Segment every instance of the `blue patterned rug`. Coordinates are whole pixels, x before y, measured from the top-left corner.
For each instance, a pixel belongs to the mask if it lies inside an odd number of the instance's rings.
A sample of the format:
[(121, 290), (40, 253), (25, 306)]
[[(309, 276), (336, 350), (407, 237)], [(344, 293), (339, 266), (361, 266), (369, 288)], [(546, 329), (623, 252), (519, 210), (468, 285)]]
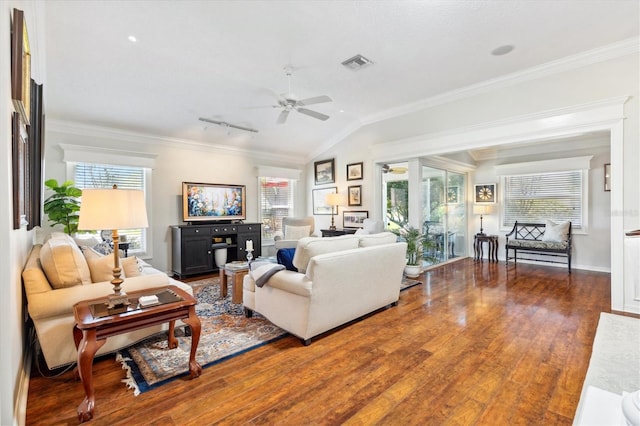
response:
[[(216, 276), (188, 283), (193, 287), (197, 300), (196, 311), (201, 323), (201, 333), (196, 358), (203, 368), (216, 364), (286, 336), (286, 332), (272, 324), (258, 313), (249, 319), (244, 316), (242, 304), (231, 303), (232, 282), (225, 299), (221, 299), (219, 280)], [(175, 379), (188, 376), (188, 363), (192, 337), (184, 335), (183, 329), (179, 328), (175, 331), (179, 346), (174, 349), (168, 349), (166, 333), (157, 334), (127, 349), (120, 351), (116, 358), (127, 372), (127, 378), (122, 381), (137, 395), (160, 386)], [(405, 278), (401, 286), (401, 291), (420, 284), (422, 282)]]
[[(213, 365), (283, 337), (288, 334), (257, 313), (251, 318), (244, 317), (242, 304), (231, 303), (232, 283), (225, 299), (220, 298), (219, 278), (209, 278), (188, 283), (194, 288), (194, 293), (198, 301), (196, 311), (201, 323), (201, 333), (196, 358), (203, 368)], [(168, 350), (166, 333), (157, 334), (119, 353), (116, 358), (127, 371), (127, 379), (123, 380), (127, 386), (133, 389), (135, 395), (158, 387), (172, 380), (188, 375), (188, 363), (192, 337), (184, 335), (183, 328), (178, 328), (175, 333), (179, 343), (177, 348)]]

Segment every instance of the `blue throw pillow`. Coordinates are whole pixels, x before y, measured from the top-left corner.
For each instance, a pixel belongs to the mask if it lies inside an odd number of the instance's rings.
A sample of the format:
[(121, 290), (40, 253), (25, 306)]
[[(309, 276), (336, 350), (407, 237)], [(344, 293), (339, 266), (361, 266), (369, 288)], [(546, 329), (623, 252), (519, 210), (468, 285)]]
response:
[(295, 252), (295, 248), (284, 248), (278, 250), (276, 255), (278, 264), (284, 265), (286, 269), (291, 271), (298, 272), (297, 268), (292, 263)]

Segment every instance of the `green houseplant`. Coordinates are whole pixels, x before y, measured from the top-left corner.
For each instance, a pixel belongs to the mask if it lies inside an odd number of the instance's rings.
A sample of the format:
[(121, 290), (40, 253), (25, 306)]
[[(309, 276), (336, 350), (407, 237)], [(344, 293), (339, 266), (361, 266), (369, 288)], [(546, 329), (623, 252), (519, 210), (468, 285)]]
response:
[(425, 235), (418, 229), (410, 225), (406, 225), (403, 227), (392, 231), (397, 234), (401, 239), (407, 243), (407, 254), (406, 252), (407, 263), (405, 267), (405, 274), (409, 277), (417, 277), (422, 271), (422, 262), (424, 249)]
[(58, 225), (64, 225), (64, 232), (70, 235), (77, 233), (78, 229), (80, 202), (78, 199), (82, 194), (82, 190), (74, 187), (74, 181), (67, 181), (59, 185), (56, 179), (49, 179), (44, 182), (45, 186), (54, 192), (44, 201), (44, 212), (48, 217), (52, 227)]

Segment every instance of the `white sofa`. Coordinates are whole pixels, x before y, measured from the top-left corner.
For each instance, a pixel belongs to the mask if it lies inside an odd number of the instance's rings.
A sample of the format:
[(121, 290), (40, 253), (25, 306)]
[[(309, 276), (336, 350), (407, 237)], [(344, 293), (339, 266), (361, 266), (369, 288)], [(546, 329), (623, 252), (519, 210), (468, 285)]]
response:
[[(86, 257), (72, 238), (55, 232), (48, 241), (33, 246), (24, 268), (22, 276), (29, 315), (33, 321), (40, 346), (49, 370), (54, 369), (76, 362), (77, 356), (72, 330), (75, 323), (73, 309), (74, 304), (80, 301), (103, 297), (114, 292), (108, 275), (113, 267), (113, 256), (102, 257), (91, 250)], [(175, 280), (133, 257), (124, 259), (122, 267), (125, 277), (122, 287), (125, 292), (174, 285), (193, 295), (191, 287)], [(98, 350), (97, 355), (109, 353), (131, 345), (168, 327), (165, 325), (143, 329), (108, 338), (105, 344)]]
[(368, 235), (349, 235), (327, 238), (307, 237), (299, 240), (293, 262), (299, 272), (285, 270), (277, 272), (261, 287), (257, 287), (250, 273), (245, 276), (243, 284), (243, 301), (247, 315), (251, 316), (255, 310), (276, 325), (301, 338), (306, 346), (311, 343), (311, 338), (383, 307), (397, 304), (405, 265), (406, 243), (396, 241), (396, 236), (389, 232)]

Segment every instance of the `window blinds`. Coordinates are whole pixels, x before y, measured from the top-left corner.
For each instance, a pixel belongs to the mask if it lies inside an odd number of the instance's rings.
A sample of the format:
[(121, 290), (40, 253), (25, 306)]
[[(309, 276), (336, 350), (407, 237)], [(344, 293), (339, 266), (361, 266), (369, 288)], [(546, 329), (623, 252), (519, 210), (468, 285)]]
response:
[(540, 223), (547, 219), (555, 221), (571, 221), (573, 229), (578, 229), (582, 227), (582, 215), (583, 180), (581, 171), (559, 172), (508, 176), (504, 176), (504, 209), (503, 226), (508, 227), (513, 225), (515, 221)]
[(291, 215), (293, 211), (294, 202), (293, 198), (294, 190), (294, 180), (280, 178), (264, 177), (259, 177), (259, 193), (261, 218), (263, 225), (263, 238), (273, 238), (273, 233), (277, 231), (282, 231), (282, 219)]

